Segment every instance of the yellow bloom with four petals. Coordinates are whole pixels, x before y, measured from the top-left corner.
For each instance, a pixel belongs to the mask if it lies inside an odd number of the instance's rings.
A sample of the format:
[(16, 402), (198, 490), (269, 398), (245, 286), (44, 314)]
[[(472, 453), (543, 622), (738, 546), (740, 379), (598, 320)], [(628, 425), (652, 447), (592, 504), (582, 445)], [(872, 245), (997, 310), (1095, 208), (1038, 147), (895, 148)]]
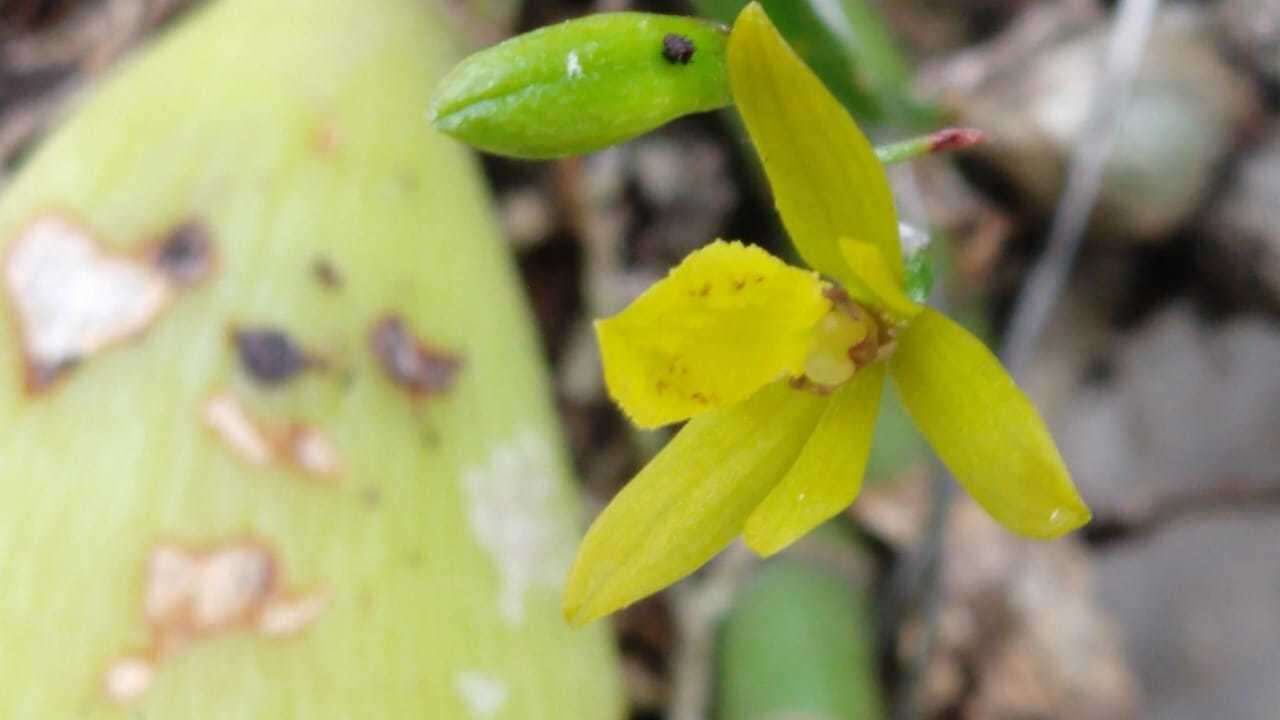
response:
[(567, 584), (563, 607), (569, 621), (581, 624), (611, 613), (690, 574), (739, 536), (762, 556), (776, 552), (850, 505), (860, 490), (885, 377), (894, 383), (911, 417), (953, 475), (994, 518), (1016, 533), (1037, 538), (1055, 538), (1084, 524), (1090, 517), (1038, 412), (983, 344), (956, 323), (907, 297), (895, 209), (883, 167), (850, 116), (780, 36), (760, 7), (753, 2), (740, 14), (729, 37), (728, 58), (731, 92), (766, 170), (781, 217), (802, 258), (819, 273), (790, 266), (758, 248), (719, 241), (695, 252), (617, 316), (598, 322), (597, 329), (609, 392), (636, 424), (646, 428), (689, 420), (676, 436), (613, 500), (587, 532)]

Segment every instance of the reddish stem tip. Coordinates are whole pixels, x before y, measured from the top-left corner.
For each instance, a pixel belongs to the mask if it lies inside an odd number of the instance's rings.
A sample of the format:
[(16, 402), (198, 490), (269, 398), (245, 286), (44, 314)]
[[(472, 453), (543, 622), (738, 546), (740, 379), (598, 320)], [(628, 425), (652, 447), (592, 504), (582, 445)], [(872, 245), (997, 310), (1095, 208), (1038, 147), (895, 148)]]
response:
[(930, 152), (950, 152), (965, 149), (984, 141), (986, 137), (983, 131), (972, 128), (948, 128), (934, 133), (930, 139)]

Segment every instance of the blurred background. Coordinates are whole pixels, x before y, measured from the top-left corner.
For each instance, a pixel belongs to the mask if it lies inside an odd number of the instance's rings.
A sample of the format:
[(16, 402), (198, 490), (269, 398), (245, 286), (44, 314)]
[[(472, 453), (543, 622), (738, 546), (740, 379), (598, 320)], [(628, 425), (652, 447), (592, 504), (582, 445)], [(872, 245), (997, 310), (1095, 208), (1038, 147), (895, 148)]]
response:
[[(1025, 543), (1000, 530), (943, 478), (896, 404), (888, 402), (878, 426), (870, 483), (848, 516), (779, 558), (763, 564), (734, 547), (688, 582), (620, 613), (613, 625), (627, 712), (636, 719), (1045, 718), (1273, 719), (1280, 704), (1280, 561), (1280, 143), (1280, 3), (1275, 0), (777, 0), (765, 3), (782, 30), (880, 143), (952, 126), (980, 128), (988, 142), (954, 156), (926, 157), (892, 171), (902, 215), (912, 234), (930, 239), (937, 298), (1006, 355), (1047, 420), (1096, 519), (1078, 535), (1052, 544)], [(685, 118), (629, 144), (586, 157), (540, 163), (481, 158), (505, 245), (516, 262), (554, 387), (555, 407), (590, 514), (599, 510), (667, 437), (633, 430), (606, 397), (590, 320), (616, 312), (685, 255), (713, 238), (741, 239), (789, 252), (760, 175), (731, 112)], [(39, 146), (131, 49), (196, 10), (195, 0), (0, 0), (0, 199)], [(731, 18), (743, 3), (732, 0), (441, 0), (467, 50), (584, 13), (630, 9)], [(1030, 297), (1045, 304), (1044, 323), (1015, 319)], [(474, 717), (533, 717), (482, 703)]]

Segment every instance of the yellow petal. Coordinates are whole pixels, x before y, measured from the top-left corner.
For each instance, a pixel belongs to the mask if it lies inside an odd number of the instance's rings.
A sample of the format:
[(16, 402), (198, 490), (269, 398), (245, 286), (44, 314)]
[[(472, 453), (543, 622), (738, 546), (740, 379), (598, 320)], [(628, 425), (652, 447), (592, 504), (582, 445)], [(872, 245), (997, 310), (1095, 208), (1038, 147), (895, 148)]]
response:
[(1091, 514), (1077, 493), (1061, 457), (1038, 412), (987, 348), (968, 332), (938, 312), (925, 308), (900, 337), (898, 346), (890, 361), (890, 372), (906, 409), (947, 468), (988, 513), (1010, 530), (1029, 537), (1054, 538), (1084, 525)]
[(789, 46), (757, 3), (750, 3), (739, 16), (730, 35), (728, 54), (730, 85), (735, 102), (765, 167), (782, 220), (802, 257), (816, 269), (847, 283), (851, 280), (836, 240), (844, 236), (871, 243), (882, 251), (891, 276), (901, 285), (903, 268), (895, 209), (887, 176), (872, 147), (847, 112)]
[(835, 392), (813, 434), (782, 481), (750, 515), (744, 528), (744, 538), (748, 546), (761, 555), (768, 556), (782, 549), (849, 506), (860, 490), (869, 454), (885, 373), (885, 363), (876, 363), (858, 371), (854, 378)]
[(663, 280), (651, 287), (623, 312), (596, 325), (609, 392), (629, 416), (641, 427), (653, 427), (685, 419), (713, 408), (734, 405), (784, 374), (801, 375), (815, 326), (831, 305), (816, 274), (789, 266), (759, 248), (718, 241), (691, 254)]
[(895, 278), (884, 259), (884, 255), (877, 246), (865, 241), (843, 238), (839, 241), (841, 250), (862, 291), (854, 294), (903, 321), (911, 319), (919, 313), (921, 308), (907, 296), (901, 282)]
[(671, 584), (698, 568), (740, 534), (745, 519), (770, 491), (794, 461), (827, 405), (827, 399), (780, 382), (767, 386), (741, 405), (711, 411), (692, 420), (614, 499), (589, 529), (572, 568), (564, 598), (564, 616), (578, 625), (602, 617)]

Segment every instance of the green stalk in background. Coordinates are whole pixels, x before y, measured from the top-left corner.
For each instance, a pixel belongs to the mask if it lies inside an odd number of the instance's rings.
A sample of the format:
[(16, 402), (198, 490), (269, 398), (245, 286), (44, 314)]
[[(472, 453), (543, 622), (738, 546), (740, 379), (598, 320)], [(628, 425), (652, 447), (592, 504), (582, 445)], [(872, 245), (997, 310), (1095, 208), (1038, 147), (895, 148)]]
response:
[(569, 631), (558, 614), (558, 593), (580, 523), (532, 327), (474, 164), (461, 147), (429, 130), (422, 116), (430, 91), (455, 58), (439, 5), (421, 0), (222, 0), (206, 8), (125, 67), (33, 157), (0, 198), (0, 242), (10, 341), (0, 359), (0, 623), (6, 677), (0, 684), (0, 716), (7, 718), (486, 718), (595, 720), (622, 716), (622, 700), (607, 628)]
[(873, 651), (872, 619), (864, 581), (848, 570), (859, 550), (844, 528), (829, 523), (794, 547), (766, 562), (740, 593), (721, 631), (719, 720), (876, 720), (885, 716)]

